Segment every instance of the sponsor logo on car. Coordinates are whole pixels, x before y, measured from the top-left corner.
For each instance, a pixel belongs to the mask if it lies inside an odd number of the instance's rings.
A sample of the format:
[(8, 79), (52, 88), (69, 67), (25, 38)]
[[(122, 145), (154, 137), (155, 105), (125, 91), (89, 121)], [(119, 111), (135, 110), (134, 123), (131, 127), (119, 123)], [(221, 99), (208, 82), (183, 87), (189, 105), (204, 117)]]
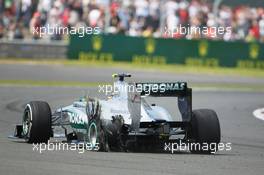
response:
[(70, 123), (75, 124), (82, 125), (86, 124), (85, 123), (84, 119), (77, 114), (75, 113), (69, 112), (69, 119)]
[(137, 92), (145, 92), (145, 95), (149, 95), (151, 93), (165, 93), (167, 91), (173, 91), (184, 90), (186, 87), (187, 86), (185, 82), (179, 82), (175, 83), (139, 83), (136, 85), (137, 89)]

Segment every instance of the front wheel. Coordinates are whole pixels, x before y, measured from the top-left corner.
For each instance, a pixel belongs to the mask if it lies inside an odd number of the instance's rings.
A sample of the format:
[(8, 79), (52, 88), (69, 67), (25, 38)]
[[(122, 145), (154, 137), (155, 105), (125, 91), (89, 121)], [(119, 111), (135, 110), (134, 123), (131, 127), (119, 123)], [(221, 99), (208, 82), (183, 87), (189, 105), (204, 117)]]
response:
[(33, 101), (29, 103), (28, 103), (25, 108), (23, 117), (22, 121), (23, 131), (23, 136), (28, 143), (47, 143), (51, 135), (51, 111), (49, 106), (48, 103), (41, 101)]

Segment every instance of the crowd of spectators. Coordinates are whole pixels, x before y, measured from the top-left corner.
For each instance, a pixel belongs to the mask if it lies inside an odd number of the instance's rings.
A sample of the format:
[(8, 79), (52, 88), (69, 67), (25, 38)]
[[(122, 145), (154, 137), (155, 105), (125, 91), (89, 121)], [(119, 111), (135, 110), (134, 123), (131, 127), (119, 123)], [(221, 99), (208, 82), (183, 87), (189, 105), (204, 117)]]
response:
[[(264, 7), (251, 7), (242, 5), (235, 7), (231, 7), (221, 4), (215, 9), (213, 5), (205, 0), (111, 0), (0, 0), (0, 38), (15, 39), (31, 38), (36, 39), (41, 39), (38, 34), (33, 32), (33, 28), (36, 28), (47, 25), (56, 27), (60, 26), (67, 27), (75, 27), (77, 28), (81, 26), (100, 27), (101, 31), (105, 33), (122, 34), (133, 36), (143, 36), (166, 37), (166, 30), (173, 30), (179, 26), (198, 27), (231, 27), (232, 32), (219, 35), (212, 37), (210, 35), (196, 34), (176, 34), (168, 37), (194, 39), (199, 38), (222, 39), (228, 41), (238, 40), (253, 41), (259, 41), (264, 42)], [(68, 38), (60, 34), (55, 34), (42, 37), (54, 40), (62, 40)]]

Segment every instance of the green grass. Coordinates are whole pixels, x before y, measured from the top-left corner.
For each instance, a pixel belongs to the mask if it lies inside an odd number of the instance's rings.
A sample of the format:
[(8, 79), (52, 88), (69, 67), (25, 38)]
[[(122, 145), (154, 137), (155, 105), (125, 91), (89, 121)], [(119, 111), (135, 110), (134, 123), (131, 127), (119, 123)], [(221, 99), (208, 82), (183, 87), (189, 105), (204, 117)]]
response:
[[(88, 67), (107, 68), (120, 68), (124, 69), (128, 71), (133, 70), (155, 71), (168, 72), (178, 74), (192, 74), (196, 76), (203, 75), (220, 75), (228, 77), (228, 76), (239, 77), (245, 77), (264, 78), (264, 70), (254, 69), (225, 68), (219, 68), (193, 67), (181, 65), (145, 65), (135, 64), (123, 62), (114, 62), (109, 63), (101, 62), (92, 62), (73, 60), (56, 59), (52, 60), (43, 59), (39, 60), (21, 59), (0, 59), (0, 64), (26, 64), (49, 65), (77, 66), (90, 68)], [(56, 86), (79, 87), (98, 87), (99, 85), (110, 84), (112, 82), (88, 82), (66, 81), (47, 81), (21, 80), (4, 80), (0, 80), (0, 85), (25, 86), (49, 86), (47, 87)], [(211, 89), (226, 90), (255, 91), (259, 91), (264, 92), (264, 84), (236, 83), (192, 83), (188, 85), (194, 89)]]
[(29, 80), (0, 80), (0, 85), (9, 85), (26, 86), (44, 86), (51, 87), (58, 86), (75, 87), (96, 87), (103, 84), (110, 84), (105, 82), (106, 83), (100, 82), (102, 83), (96, 82), (82, 82), (64, 81), (47, 81)]
[(75, 60), (55, 59), (51, 60), (43, 59), (39, 60), (21, 59), (0, 59), (0, 64), (14, 64), (12, 63), (21, 64), (41, 64), (56, 65), (75, 66), (90, 67), (107, 68), (111, 67), (112, 68), (122, 68), (128, 70), (136, 70), (153, 71), (157, 71), (174, 73), (178, 73), (202, 75), (217, 75), (230, 76), (249, 77), (264, 78), (264, 70), (258, 69), (252, 69), (232, 68), (228, 68), (218, 67), (214, 68), (206, 67), (193, 66), (177, 65), (178, 64), (170, 65), (166, 65), (144, 64), (137, 64), (126, 62), (108, 62), (110, 63), (102, 62), (91, 62)]
[[(39, 87), (37, 86), (46, 87), (92, 87), (100, 89), (99, 88), (99, 86), (112, 84), (112, 82), (88, 82), (68, 81), (45, 81), (25, 80), (0, 80), (0, 85), (5, 86), (20, 86), (24, 87), (28, 86)], [(192, 83), (188, 85), (195, 90), (217, 90), (217, 91), (221, 90), (228, 91), (251, 91), (264, 92), (264, 85), (260, 85), (242, 84), (230, 84), (224, 83), (226, 84), (212, 83)]]

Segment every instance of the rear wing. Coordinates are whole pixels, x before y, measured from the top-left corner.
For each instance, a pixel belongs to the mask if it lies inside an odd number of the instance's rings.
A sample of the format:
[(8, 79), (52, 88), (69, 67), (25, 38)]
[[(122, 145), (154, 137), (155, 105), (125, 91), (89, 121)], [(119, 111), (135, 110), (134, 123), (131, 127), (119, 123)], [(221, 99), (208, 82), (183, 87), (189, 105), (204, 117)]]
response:
[(185, 82), (165, 82), (157, 83), (152, 82), (148, 83), (136, 83), (136, 88), (137, 92), (140, 92), (140, 95), (143, 96), (165, 97), (173, 97), (186, 96), (190, 96), (192, 92), (191, 90), (192, 89), (187, 87), (187, 83)]
[[(187, 87), (187, 83), (185, 82), (167, 82), (169, 83), (163, 82), (158, 83), (152, 82), (148, 83), (136, 83), (133, 85), (128, 87), (134, 87), (136, 88), (134, 92), (130, 92), (129, 90), (129, 101), (133, 102), (136, 96), (140, 98), (140, 97), (144, 96), (157, 97), (177, 97), (178, 107), (180, 112), (182, 116), (182, 121), (190, 121), (192, 112), (192, 89)], [(134, 111), (136, 110), (135, 105), (128, 105), (130, 106), (134, 106), (133, 108), (129, 108)], [(131, 116), (132, 120), (136, 121), (136, 117), (132, 117)], [(139, 123), (140, 118), (139, 120), (137, 117), (137, 122), (134, 123)], [(138, 110), (136, 111), (139, 111), (140, 106), (137, 106)], [(140, 127), (137, 125), (136, 130)], [(133, 94), (132, 96), (130, 95)], [(135, 116), (137, 115), (132, 115)]]

